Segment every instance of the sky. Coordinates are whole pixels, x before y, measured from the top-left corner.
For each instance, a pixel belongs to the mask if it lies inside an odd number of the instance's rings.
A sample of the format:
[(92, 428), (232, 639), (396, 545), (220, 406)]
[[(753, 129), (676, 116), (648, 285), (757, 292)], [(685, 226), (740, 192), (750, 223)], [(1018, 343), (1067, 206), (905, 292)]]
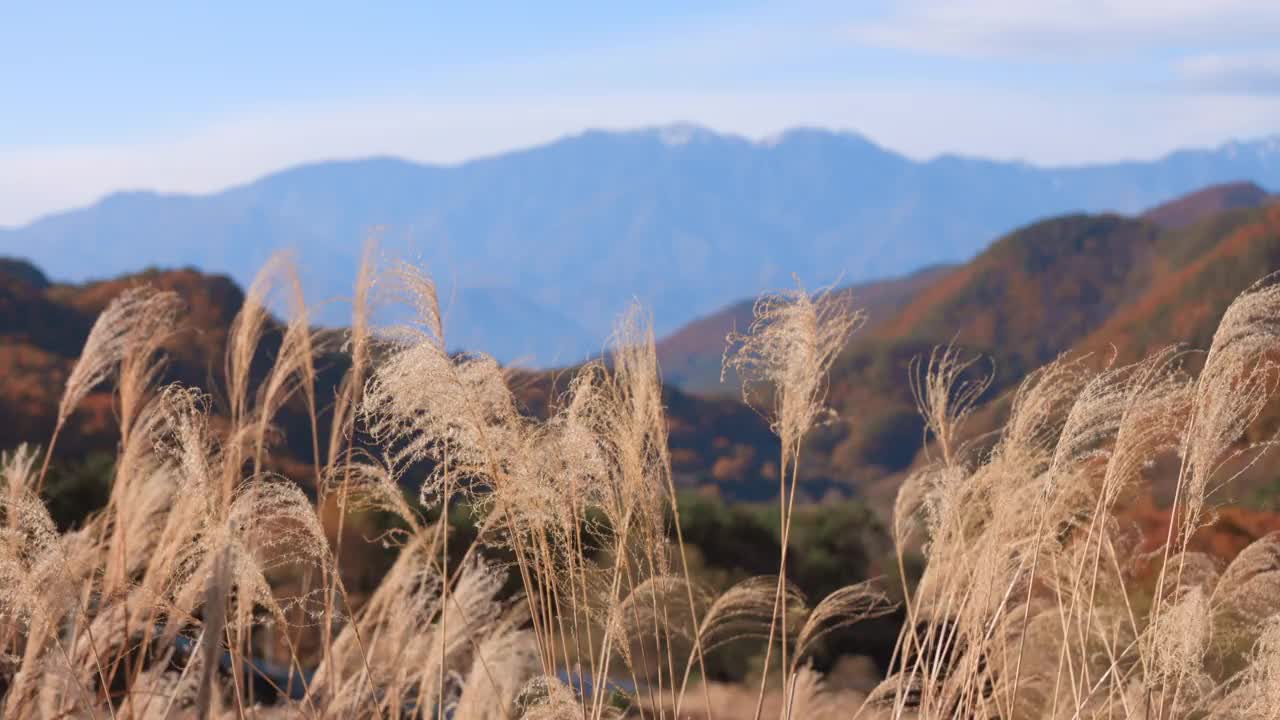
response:
[(794, 0), (786, 3), (650, 0), (644, 3), (555, 2), (292, 2), (146, 3), (123, 0), (115, 3), (16, 3), (6, 7), (0, 29), (0, 226), (20, 225), (50, 212), (88, 204), (113, 191), (211, 192), (293, 165), (335, 158), (394, 155), (422, 162), (449, 163), (541, 143), (588, 128), (628, 128), (686, 122), (761, 139), (798, 124), (856, 131), (884, 146), (918, 159), (949, 152), (1047, 164), (1074, 164), (1155, 157), (1177, 148), (1280, 134), (1280, 3), (1275, 0), (903, 0), (892, 3)]

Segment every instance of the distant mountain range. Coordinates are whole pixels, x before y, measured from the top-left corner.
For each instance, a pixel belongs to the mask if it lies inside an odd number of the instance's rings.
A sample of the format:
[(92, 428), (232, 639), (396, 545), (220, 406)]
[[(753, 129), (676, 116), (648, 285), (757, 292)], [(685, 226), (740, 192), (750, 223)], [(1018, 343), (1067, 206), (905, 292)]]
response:
[[(450, 344), (540, 366), (564, 364), (600, 349), (615, 316), (634, 298), (652, 310), (658, 332), (667, 333), (734, 300), (791, 283), (794, 272), (810, 287), (835, 281), (862, 282), (969, 259), (996, 236), (1039, 218), (1080, 211), (1132, 213), (1209, 184), (1247, 179), (1270, 191), (1280, 188), (1280, 137), (1177, 152), (1154, 161), (1056, 168), (947, 155), (919, 163), (850, 133), (798, 128), (766, 141), (752, 141), (689, 125), (621, 132), (590, 131), (543, 146), (445, 167), (385, 158), (322, 163), (290, 169), (226, 191), (200, 196), (133, 192), (110, 195), (93, 206), (52, 215), (18, 228), (0, 229), (0, 254), (29, 258), (56, 279), (74, 281), (113, 276), (147, 266), (188, 266), (229, 275), (243, 286), (273, 249), (296, 247), (314, 300), (337, 298), (348, 294), (363, 239), (379, 233), (387, 253), (423, 262), (438, 276), (450, 313)], [(329, 303), (324, 320), (342, 324), (345, 310)]]
[[(988, 441), (1007, 408), (1008, 393), (1032, 370), (1064, 353), (1129, 362), (1172, 343), (1207, 348), (1222, 312), (1236, 295), (1265, 274), (1280, 270), (1280, 199), (1253, 184), (1235, 183), (1207, 188), (1134, 215), (1074, 213), (1033, 222), (1001, 237), (968, 262), (933, 267), (900, 278), (841, 287), (871, 317), (832, 366), (828, 399), (840, 419), (812, 433), (801, 472), (808, 498), (829, 492), (862, 494), (878, 505), (889, 501), (902, 475), (922, 463), (922, 427), (908, 384), (910, 361), (949, 341), (990, 360), (996, 380), (970, 422), (971, 436)], [(181, 293), (189, 309), (191, 330), (172, 342), (169, 378), (217, 390), (229, 322), (243, 296), (231, 279), (187, 271), (153, 271), (82, 285), (52, 283), (32, 264), (0, 258), (0, 419), (0, 448), (48, 438), (62, 383), (96, 313), (121, 289), (141, 281)], [(719, 384), (718, 369), (726, 332), (751, 322), (751, 303), (741, 301), (691, 323), (659, 343), (676, 472), (685, 485), (711, 486), (731, 498), (769, 498), (776, 490), (777, 442), (760, 416), (733, 398), (708, 398), (705, 392), (734, 393), (736, 388)], [(71, 455), (114, 446), (113, 410), (108, 392), (93, 393), (77, 413), (60, 448)], [(567, 372), (518, 373), (522, 405), (541, 413), (569, 377)], [(1280, 498), (1280, 458), (1272, 454), (1237, 485), (1245, 502), (1255, 490)], [(311, 450), (298, 411), (287, 409), (282, 422), (288, 458), (304, 463)], [(325, 357), (318, 395), (329, 398), (342, 368), (340, 358)], [(1280, 424), (1279, 398), (1258, 423), (1258, 437), (1269, 437)]]

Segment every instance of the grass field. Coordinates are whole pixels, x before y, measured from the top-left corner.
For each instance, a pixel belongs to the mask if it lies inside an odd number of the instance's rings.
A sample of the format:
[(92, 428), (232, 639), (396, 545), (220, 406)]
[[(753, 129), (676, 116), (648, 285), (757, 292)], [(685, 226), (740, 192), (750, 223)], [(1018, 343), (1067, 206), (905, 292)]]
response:
[[(1265, 280), (1235, 300), (1203, 354), (1171, 348), (1122, 367), (1097, 357), (1061, 358), (1029, 376), (1012, 397), (1009, 419), (995, 437), (968, 443), (963, 423), (989, 384), (980, 364), (949, 346), (921, 359), (909, 378), (929, 439), (929, 459), (902, 485), (888, 525), (897, 552), (891, 573), (808, 598), (783, 578), (793, 577), (797, 485), (806, 436), (826, 420), (827, 369), (863, 320), (843, 296), (790, 290), (761, 298), (748, 331), (728, 337), (724, 365), (749, 384), (745, 396), (769, 419), (779, 444), (776, 571), (712, 591), (690, 559), (671, 462), (653, 334), (639, 307), (620, 318), (608, 358), (579, 367), (545, 420), (520, 412), (509, 373), (485, 355), (451, 353), (431, 278), (407, 264), (378, 267), (369, 252), (354, 291), (350, 329), (342, 336), (313, 330), (296, 275), (285, 258), (271, 261), (251, 288), (232, 328), (221, 387), (159, 386), (165, 340), (181, 322), (177, 296), (140, 286), (117, 297), (96, 323), (62, 394), (57, 428), (45, 447), (7, 453), (0, 468), (0, 686), (3, 718), (111, 717), (522, 718), (1280, 718), (1280, 535), (1259, 539), (1226, 564), (1191, 549), (1193, 533), (1211, 519), (1213, 496), (1272, 445), (1242, 442), (1280, 382), (1280, 286)], [(105, 383), (113, 388), (121, 435), (104, 509), (62, 531), (41, 499), (59, 432), (87, 392)], [(894, 612), (906, 617), (884, 680), (866, 692), (829, 687), (810, 662), (826, 637)], [(1122, 516), (1161, 465), (1177, 468), (1168, 535), (1153, 550)], [(311, 414), (313, 461), (304, 475), (285, 477), (272, 464), (273, 418), (290, 402)], [(373, 588), (353, 587), (352, 559), (370, 542), (392, 548), (394, 559)], [(317, 356), (338, 349), (349, 359), (337, 397), (316, 396)], [(717, 655), (760, 653), (749, 683), (710, 683)], [(409, 322), (375, 328), (370, 319), (384, 303), (398, 303)], [(279, 335), (273, 362), (262, 374), (253, 369), (267, 333)], [(447, 518), (465, 512), (467, 532)]]

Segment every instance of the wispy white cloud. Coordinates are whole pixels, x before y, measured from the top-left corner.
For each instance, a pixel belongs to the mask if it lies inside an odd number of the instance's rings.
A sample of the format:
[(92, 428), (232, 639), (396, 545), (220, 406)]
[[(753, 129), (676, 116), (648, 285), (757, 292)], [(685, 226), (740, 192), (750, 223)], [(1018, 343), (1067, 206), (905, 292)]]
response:
[(1180, 75), (1191, 88), (1200, 91), (1239, 94), (1280, 95), (1280, 49), (1253, 53), (1215, 54), (1198, 55), (1181, 60), (1178, 67)]
[(799, 124), (854, 129), (884, 145), (919, 159), (956, 150), (969, 154), (1056, 164), (1154, 157), (1177, 147), (1215, 145), (1229, 138), (1247, 138), (1275, 132), (1280, 125), (1280, 96), (1074, 95), (1043, 96), (968, 87), (949, 89), (924, 84), (891, 88), (837, 86), (805, 91), (637, 93), (484, 100), (347, 102), (339, 105), (302, 105), (258, 110), (203, 127), (142, 142), (0, 148), (0, 225), (17, 225), (56, 210), (87, 204), (114, 190), (135, 189), (198, 193), (219, 190), (295, 164), (333, 158), (389, 154), (424, 162), (449, 163), (538, 143), (589, 127), (618, 129), (690, 121), (759, 139)]
[(1280, 34), (1280, 4), (1272, 0), (909, 0), (893, 4), (886, 14), (852, 23), (848, 28), (849, 37), (859, 43), (934, 54), (980, 56), (1037, 55), (1158, 48), (1185, 45), (1200, 46), (1274, 41)]

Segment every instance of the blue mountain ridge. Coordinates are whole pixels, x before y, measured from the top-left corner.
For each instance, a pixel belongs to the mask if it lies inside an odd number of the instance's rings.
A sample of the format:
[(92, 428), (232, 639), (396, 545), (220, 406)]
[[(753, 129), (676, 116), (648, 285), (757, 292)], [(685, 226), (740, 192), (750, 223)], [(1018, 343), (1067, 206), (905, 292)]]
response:
[[(758, 142), (687, 124), (627, 131), (588, 131), (547, 144), (444, 167), (383, 157), (325, 162), (291, 168), (218, 193), (195, 195), (132, 192), (111, 194), (92, 206), (49, 215), (22, 227), (0, 229), (0, 254), (29, 258), (55, 279), (73, 281), (110, 276), (150, 266), (186, 266), (229, 274), (244, 286), (273, 250), (295, 247), (311, 300), (349, 296), (363, 240), (376, 233), (386, 254), (421, 263), (437, 277), (449, 315), (451, 344), (536, 366), (562, 365), (600, 350), (614, 318), (633, 300), (650, 309), (660, 335), (737, 299), (791, 284), (793, 272), (810, 287), (837, 281), (849, 283), (897, 275), (928, 265), (966, 260), (1000, 234), (1041, 217), (1077, 211), (1133, 213), (1203, 186), (1235, 180), (1253, 181), (1273, 192), (1280, 187), (1280, 136), (1177, 152), (1155, 160), (1071, 167), (1048, 167), (951, 155), (918, 162), (852, 133), (801, 127)], [(326, 303), (320, 320), (341, 325), (347, 312), (340, 303)]]

